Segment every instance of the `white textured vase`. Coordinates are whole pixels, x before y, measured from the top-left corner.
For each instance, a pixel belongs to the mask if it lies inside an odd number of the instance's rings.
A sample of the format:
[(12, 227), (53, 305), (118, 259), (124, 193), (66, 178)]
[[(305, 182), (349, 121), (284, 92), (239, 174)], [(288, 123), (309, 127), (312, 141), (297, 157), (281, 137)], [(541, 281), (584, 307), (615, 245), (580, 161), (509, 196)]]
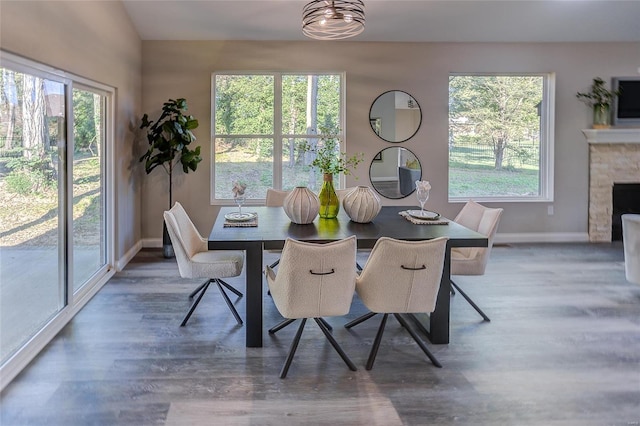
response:
[(283, 204), (283, 209), (292, 222), (298, 224), (307, 224), (312, 223), (318, 214), (320, 205), (318, 196), (306, 187), (296, 187), (285, 197)]
[(369, 223), (377, 216), (381, 209), (381, 201), (375, 192), (369, 186), (358, 186), (343, 198), (343, 208), (353, 222), (362, 223)]

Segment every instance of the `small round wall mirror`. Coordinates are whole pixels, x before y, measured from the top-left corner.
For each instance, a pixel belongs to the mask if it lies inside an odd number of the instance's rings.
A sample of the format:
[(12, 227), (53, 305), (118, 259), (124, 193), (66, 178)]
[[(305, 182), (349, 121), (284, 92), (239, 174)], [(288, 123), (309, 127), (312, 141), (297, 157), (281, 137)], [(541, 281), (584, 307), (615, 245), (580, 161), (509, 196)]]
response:
[(395, 90), (384, 93), (377, 97), (370, 108), (369, 118), (371, 127), (375, 134), (387, 142), (397, 143), (406, 141), (415, 135), (420, 127), (422, 118), (421, 109), (417, 101), (410, 95), (404, 91)]
[(382, 150), (375, 156), (371, 163), (369, 173), (372, 186), (379, 194), (387, 198), (394, 199), (401, 199), (411, 194), (415, 189), (415, 180), (421, 180), (422, 175), (421, 166), (419, 161), (413, 152), (405, 148), (397, 147), (391, 147)]

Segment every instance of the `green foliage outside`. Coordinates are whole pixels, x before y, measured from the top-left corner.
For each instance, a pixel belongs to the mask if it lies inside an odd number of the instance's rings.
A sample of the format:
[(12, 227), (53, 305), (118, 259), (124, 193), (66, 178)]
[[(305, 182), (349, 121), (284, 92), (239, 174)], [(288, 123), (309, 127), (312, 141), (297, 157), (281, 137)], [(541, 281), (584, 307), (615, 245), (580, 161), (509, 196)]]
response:
[(543, 100), (543, 76), (451, 76), (449, 88), (449, 126), (450, 130), (449, 151), (449, 197), (489, 197), (514, 196), (523, 197), (539, 195), (540, 139), (541, 124), (540, 113)]
[[(282, 144), (282, 189), (290, 189), (298, 185), (317, 186), (322, 180), (322, 174), (312, 166), (316, 152), (322, 149), (323, 129), (340, 129), (340, 76), (331, 74), (324, 75), (284, 74), (281, 81), (281, 107), (279, 114), (281, 120), (278, 127), (275, 122), (275, 80), (273, 75), (215, 75), (215, 173), (214, 178), (216, 199), (232, 198), (231, 188), (236, 181), (247, 182), (247, 198), (264, 198), (267, 188), (274, 186), (274, 143)], [(283, 140), (274, 140), (275, 128), (280, 127)], [(339, 141), (335, 140), (336, 161), (339, 157)]]

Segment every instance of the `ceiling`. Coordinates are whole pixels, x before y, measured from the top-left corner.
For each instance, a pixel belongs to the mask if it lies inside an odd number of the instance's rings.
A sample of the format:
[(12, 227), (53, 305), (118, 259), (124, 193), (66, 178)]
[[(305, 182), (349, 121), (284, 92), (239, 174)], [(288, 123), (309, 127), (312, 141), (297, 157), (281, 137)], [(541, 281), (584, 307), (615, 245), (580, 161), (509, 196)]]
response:
[[(349, 40), (353, 41), (430, 42), (640, 42), (640, 0), (537, 0), (488, 1), (482, 0), (364, 0), (366, 13), (365, 32)], [(307, 0), (122, 0), (142, 40), (309, 40), (301, 34), (301, 11)]]

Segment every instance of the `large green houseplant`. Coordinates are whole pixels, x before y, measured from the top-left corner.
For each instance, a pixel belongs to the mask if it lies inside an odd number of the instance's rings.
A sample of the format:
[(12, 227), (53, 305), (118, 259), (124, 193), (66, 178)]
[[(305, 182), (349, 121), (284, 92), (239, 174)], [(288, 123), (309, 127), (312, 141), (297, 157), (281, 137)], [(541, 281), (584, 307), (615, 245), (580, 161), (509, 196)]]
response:
[[(169, 209), (173, 205), (172, 192), (172, 180), (174, 169), (180, 162), (184, 173), (196, 170), (199, 162), (203, 160), (200, 155), (200, 146), (191, 149), (190, 144), (196, 140), (192, 132), (199, 124), (197, 119), (185, 113), (187, 109), (187, 102), (183, 97), (176, 100), (171, 99), (163, 104), (161, 116), (155, 121), (150, 121), (146, 113), (143, 117), (140, 129), (147, 129), (147, 138), (149, 146), (147, 152), (140, 157), (140, 162), (144, 162), (146, 174), (151, 173), (156, 167), (161, 166), (168, 175), (169, 179)], [(173, 249), (165, 224), (163, 230), (163, 253), (165, 257), (174, 257)]]

